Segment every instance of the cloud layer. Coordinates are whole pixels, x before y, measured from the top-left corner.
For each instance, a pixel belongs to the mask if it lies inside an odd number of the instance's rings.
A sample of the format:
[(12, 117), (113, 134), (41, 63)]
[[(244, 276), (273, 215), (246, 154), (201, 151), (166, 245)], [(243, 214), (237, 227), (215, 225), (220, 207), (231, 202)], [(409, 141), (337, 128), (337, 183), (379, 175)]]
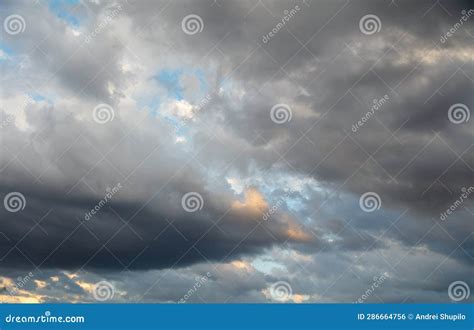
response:
[[(474, 72), (474, 12), (468, 1), (277, 1), (84, 1), (43, 1), (33, 5), (20, 1), (4, 1), (1, 5), (4, 23), (0, 45), (1, 87), (1, 114), (0, 195), (5, 203), (0, 210), (0, 258), (5, 301), (93, 301), (95, 284), (106, 280), (114, 290), (110, 299), (122, 302), (356, 302), (416, 302), (449, 301), (448, 284), (460, 280), (472, 287), (474, 271), (473, 138), (472, 120)], [(283, 300), (275, 292), (285, 283)], [(375, 291), (369, 291), (374, 282), (381, 282)]]

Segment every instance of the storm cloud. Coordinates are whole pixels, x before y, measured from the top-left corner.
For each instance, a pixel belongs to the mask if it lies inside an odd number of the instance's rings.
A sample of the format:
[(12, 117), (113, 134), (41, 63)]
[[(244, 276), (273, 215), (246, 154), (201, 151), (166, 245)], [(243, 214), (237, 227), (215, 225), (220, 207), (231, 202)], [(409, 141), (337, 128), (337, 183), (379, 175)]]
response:
[[(140, 1), (76, 1), (2, 1), (3, 27), (0, 45), (1, 86), (0, 173), (0, 257), (2, 285), (11, 289), (16, 278), (32, 272), (36, 277), (14, 295), (2, 296), (4, 300), (33, 301), (92, 301), (94, 283), (104, 279), (113, 284), (115, 301), (154, 302), (208, 302), (275, 302), (271, 284), (285, 282), (292, 290), (286, 302), (352, 302), (358, 300), (376, 278), (384, 279), (377, 291), (361, 300), (376, 302), (410, 302), (449, 301), (448, 284), (458, 280), (474, 286), (473, 121), (470, 117), (474, 103), (474, 9), (469, 1)], [(204, 275), (206, 279), (196, 292), (191, 289)]]

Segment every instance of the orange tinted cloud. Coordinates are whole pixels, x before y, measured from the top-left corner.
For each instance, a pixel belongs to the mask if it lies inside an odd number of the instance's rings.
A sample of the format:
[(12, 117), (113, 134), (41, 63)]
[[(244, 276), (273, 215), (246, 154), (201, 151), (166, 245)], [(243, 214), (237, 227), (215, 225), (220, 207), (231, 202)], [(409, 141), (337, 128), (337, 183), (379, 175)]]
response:
[(255, 188), (250, 188), (245, 191), (245, 197), (243, 202), (239, 201), (233, 202), (232, 207), (235, 210), (247, 213), (254, 216), (264, 214), (262, 213), (268, 209), (268, 204), (265, 199), (263, 195)]

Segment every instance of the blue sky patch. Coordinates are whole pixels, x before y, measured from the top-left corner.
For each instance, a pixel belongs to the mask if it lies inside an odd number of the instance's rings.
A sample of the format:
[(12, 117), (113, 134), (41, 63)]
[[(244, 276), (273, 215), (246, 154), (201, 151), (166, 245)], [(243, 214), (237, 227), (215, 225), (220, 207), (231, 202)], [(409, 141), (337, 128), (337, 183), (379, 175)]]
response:
[(180, 82), (180, 78), (183, 73), (183, 69), (162, 69), (155, 78), (168, 90), (168, 93), (174, 98), (178, 100), (183, 100), (183, 88)]
[(50, 0), (49, 5), (50, 10), (59, 18), (64, 21), (70, 25), (74, 27), (78, 27), (80, 25), (80, 21), (78, 17), (72, 14), (73, 8), (74, 6), (79, 4), (79, 0)]
[(12, 49), (2, 42), (0, 40), (0, 50), (2, 50), (2, 52), (9, 56), (14, 56), (15, 53), (14, 52)]

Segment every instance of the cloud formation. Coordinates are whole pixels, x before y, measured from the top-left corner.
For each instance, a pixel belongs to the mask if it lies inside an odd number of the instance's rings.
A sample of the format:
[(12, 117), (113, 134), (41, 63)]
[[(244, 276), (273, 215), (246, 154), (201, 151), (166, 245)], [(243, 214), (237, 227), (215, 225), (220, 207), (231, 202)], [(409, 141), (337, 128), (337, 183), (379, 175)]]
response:
[[(284, 302), (353, 302), (361, 297), (376, 277), (385, 279), (378, 290), (363, 300), (375, 302), (405, 302), (450, 301), (446, 290), (451, 282), (461, 279), (473, 287), (474, 232), (472, 195), (474, 162), (472, 120), (474, 72), (474, 16), (469, 1), (248, 1), (77, 1), (62, 4), (46, 0), (33, 5), (23, 1), (4, 1), (1, 5), (3, 23), (12, 15), (21, 15), (19, 32), (4, 24), (0, 44), (1, 88), (0, 193), (5, 205), (0, 209), (0, 250), (2, 301), (89, 301), (94, 298), (94, 285), (103, 280), (112, 285), (116, 302), (178, 302), (186, 295), (186, 302), (275, 302), (275, 283), (283, 283), (292, 289)], [(374, 210), (361, 209), (360, 197), (369, 192), (378, 199)], [(7, 195), (12, 192), (21, 194), (19, 211), (6, 206)], [(8, 294), (29, 271), (35, 276), (13, 294)]]

